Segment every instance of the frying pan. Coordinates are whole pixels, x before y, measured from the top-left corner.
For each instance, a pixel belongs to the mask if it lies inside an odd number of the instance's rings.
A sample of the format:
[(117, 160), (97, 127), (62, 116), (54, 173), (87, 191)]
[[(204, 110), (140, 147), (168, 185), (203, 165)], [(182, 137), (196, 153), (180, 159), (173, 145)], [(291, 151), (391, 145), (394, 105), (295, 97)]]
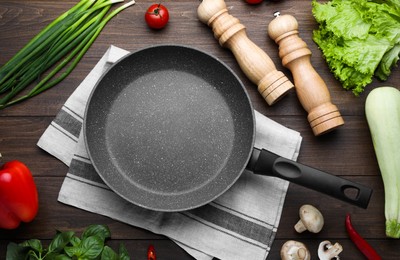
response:
[(175, 45), (157, 45), (129, 54), (114, 64), (100, 79), (89, 97), (83, 128), (88, 153), (95, 169), (106, 184), (116, 193), (130, 202), (144, 208), (159, 211), (183, 211), (201, 206), (215, 199), (232, 186), (246, 168), (255, 173), (279, 177), (332, 196), (360, 207), (367, 208), (372, 190), (361, 185), (278, 156), (268, 151), (254, 148), (255, 132), (255, 121), (253, 107), (242, 83), (232, 70), (216, 58), (204, 52), (187, 46)]

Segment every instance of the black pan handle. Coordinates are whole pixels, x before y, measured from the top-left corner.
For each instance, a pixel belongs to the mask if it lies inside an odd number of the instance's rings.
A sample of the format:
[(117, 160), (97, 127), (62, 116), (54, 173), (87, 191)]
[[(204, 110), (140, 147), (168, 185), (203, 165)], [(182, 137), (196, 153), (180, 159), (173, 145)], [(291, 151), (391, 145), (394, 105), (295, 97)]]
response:
[(279, 156), (264, 149), (261, 150), (254, 148), (250, 161), (247, 168), (256, 174), (272, 176), (287, 180), (300, 185), (311, 189), (331, 196), (359, 207), (367, 208), (372, 193), (372, 189), (357, 183), (345, 179), (316, 169)]

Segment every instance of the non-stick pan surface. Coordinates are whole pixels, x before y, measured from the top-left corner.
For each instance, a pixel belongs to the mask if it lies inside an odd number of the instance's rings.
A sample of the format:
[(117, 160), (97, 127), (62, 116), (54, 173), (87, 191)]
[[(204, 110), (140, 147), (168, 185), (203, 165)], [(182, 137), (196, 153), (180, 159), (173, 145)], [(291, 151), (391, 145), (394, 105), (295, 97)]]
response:
[(120, 60), (101, 78), (90, 97), (85, 116), (84, 129), (85, 140), (90, 157), (96, 170), (108, 186), (126, 200), (145, 208), (162, 211), (177, 211), (190, 209), (210, 202), (226, 191), (239, 177), (246, 166), (252, 152), (255, 132), (253, 110), (248, 97), (241, 82), (229, 68), (217, 59), (201, 51), (183, 46), (164, 45), (151, 47), (128, 55)]
[(84, 120), (84, 133), (89, 155), (96, 170), (110, 188), (127, 200), (144, 208), (162, 211), (180, 211), (194, 208), (212, 201), (232, 186), (246, 168), (256, 173), (282, 178), (364, 208), (368, 205), (372, 190), (364, 186), (281, 157), (266, 150), (259, 150), (253, 147), (255, 136), (255, 126), (253, 109), (242, 83), (228, 67), (210, 55), (188, 47), (180, 46), (156, 46), (133, 53), (116, 63), (100, 80), (90, 97)]

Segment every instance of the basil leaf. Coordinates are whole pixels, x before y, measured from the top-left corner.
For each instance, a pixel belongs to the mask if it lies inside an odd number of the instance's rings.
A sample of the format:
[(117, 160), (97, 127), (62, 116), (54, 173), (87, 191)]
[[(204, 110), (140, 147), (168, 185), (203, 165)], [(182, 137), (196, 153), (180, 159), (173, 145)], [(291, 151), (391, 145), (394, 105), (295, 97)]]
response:
[(71, 240), (74, 235), (74, 232), (70, 231), (66, 231), (68, 232), (58, 232), (49, 245), (48, 250), (50, 252), (61, 252), (67, 244), (69, 244)]
[(81, 240), (81, 242), (79, 245), (70, 247), (65, 247), (64, 250), (69, 257), (77, 257), (80, 259), (96, 259), (101, 253), (104, 247), (104, 242), (102, 238), (96, 235), (94, 235)]
[(64, 254), (59, 254), (61, 255), (58, 255), (53, 258), (47, 258), (46, 256), (46, 260), (48, 259), (49, 260), (70, 260), (72, 259), (68, 256)]
[(108, 246), (105, 246), (102, 252), (101, 256), (101, 260), (119, 260), (119, 258), (116, 252)]
[(66, 247), (65, 246), (64, 251), (68, 256), (72, 258), (74, 256), (79, 256), (81, 255), (80, 248), (78, 247)]
[(29, 249), (28, 247), (24, 247), (13, 242), (10, 242), (7, 247), (6, 260), (25, 259)]
[(130, 260), (130, 257), (128, 252), (125, 246), (123, 246), (125, 245), (121, 243), (119, 249), (119, 259), (122, 260)]
[[(47, 260), (71, 260), (71, 258), (64, 254), (60, 253), (52, 252), (50, 252), (46, 254), (40, 259)], [(30, 258), (33, 259), (38, 259), (36, 258)]]
[(100, 237), (104, 241), (108, 238), (112, 237), (111, 236), (111, 233), (108, 227), (104, 225), (90, 225), (90, 226), (86, 228), (82, 235), (82, 239), (84, 239), (88, 237), (96, 235)]
[(105, 239), (112, 237), (108, 227), (104, 225), (92, 225), (85, 229), (80, 239), (73, 231), (61, 232), (58, 230), (47, 248), (43, 247), (41, 241), (37, 239), (30, 239), (18, 244), (16, 243), (10, 242), (7, 247), (6, 260), (14, 260), (18, 259), (33, 260), (69, 260), (73, 259), (86, 260), (100, 259), (109, 260), (130, 260), (128, 252), (124, 245), (120, 243), (119, 251), (118, 253), (108, 246), (105, 245)]
[(81, 239), (76, 236), (73, 236), (70, 241), (70, 244), (71, 242), (72, 246), (76, 246), (80, 244), (81, 243)]
[(36, 239), (32, 239), (25, 241), (19, 244), (24, 247), (28, 247), (33, 250), (37, 252), (43, 252), (43, 248), (40, 240)]
[(86, 258), (93, 259), (99, 256), (100, 256), (101, 253), (104, 247), (104, 242), (103, 238), (96, 235), (95, 236), (91, 236), (83, 240), (81, 244), (81, 248), (82, 248), (84, 252), (81, 256)]

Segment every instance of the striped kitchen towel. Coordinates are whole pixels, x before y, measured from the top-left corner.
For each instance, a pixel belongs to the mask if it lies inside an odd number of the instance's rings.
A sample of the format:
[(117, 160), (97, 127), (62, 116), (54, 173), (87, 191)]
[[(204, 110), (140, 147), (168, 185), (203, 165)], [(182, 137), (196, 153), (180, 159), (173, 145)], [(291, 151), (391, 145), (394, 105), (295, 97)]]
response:
[[(64, 105), (39, 140), (37, 145), (65, 163), (69, 168), (59, 194), (58, 201), (85, 210), (96, 213), (169, 237), (196, 259), (207, 260), (214, 258), (236, 260), (261, 260), (266, 258), (277, 231), (288, 186), (288, 182), (277, 178), (257, 175), (245, 171), (232, 188), (214, 201), (204, 206), (189, 211), (169, 213), (147, 210), (131, 204), (120, 197), (106, 186), (94, 169), (86, 150), (82, 134), (82, 125), (85, 107), (89, 96), (98, 79), (114, 62), (128, 53), (128, 52), (112, 45), (95, 67), (78, 87)], [(298, 155), (302, 138), (298, 132), (287, 128), (273, 121), (255, 111), (256, 119), (256, 138), (255, 147), (260, 148), (265, 148), (286, 158), (296, 160)]]

